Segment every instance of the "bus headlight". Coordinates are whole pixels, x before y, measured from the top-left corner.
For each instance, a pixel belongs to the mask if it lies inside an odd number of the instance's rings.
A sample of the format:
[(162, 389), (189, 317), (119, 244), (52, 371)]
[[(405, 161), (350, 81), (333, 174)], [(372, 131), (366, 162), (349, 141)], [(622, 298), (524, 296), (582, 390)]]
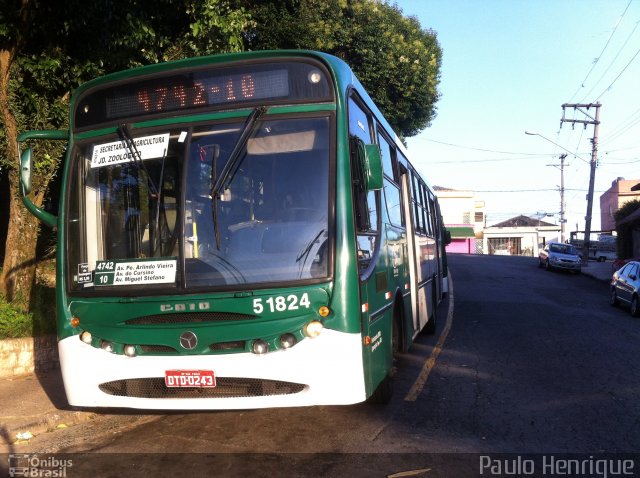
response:
[(113, 345), (111, 342), (103, 340), (101, 343), (101, 349), (107, 352), (112, 353), (113, 353)]
[(259, 355), (268, 353), (269, 347), (269, 346), (267, 342), (261, 339), (258, 339), (253, 342), (252, 347), (252, 352)]
[(296, 338), (293, 334), (287, 333), (283, 334), (280, 338), (280, 347), (283, 349), (288, 349), (294, 346), (297, 342)]
[(313, 338), (319, 336), (322, 331), (324, 326), (323, 325), (320, 321), (315, 320), (310, 322), (304, 327), (304, 332), (308, 337)]
[(83, 331), (80, 335), (80, 340), (86, 344), (91, 345), (92, 340), (92, 336), (90, 332), (86, 331)]
[(129, 344), (124, 346), (123, 351), (124, 355), (128, 356), (129, 357), (135, 357), (137, 353), (136, 352), (136, 347), (133, 345), (132, 345)]

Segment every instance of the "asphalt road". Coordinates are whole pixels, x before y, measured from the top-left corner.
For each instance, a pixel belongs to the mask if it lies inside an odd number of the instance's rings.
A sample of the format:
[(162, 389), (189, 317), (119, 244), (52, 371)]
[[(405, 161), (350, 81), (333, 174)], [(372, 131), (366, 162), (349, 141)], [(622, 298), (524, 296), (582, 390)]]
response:
[[(75, 454), (74, 471), (82, 471), (84, 462), (94, 476), (115, 476), (133, 471), (148, 474), (177, 469), (184, 475), (225, 476), (383, 476), (414, 470), (409, 476), (477, 476), (479, 456), (484, 454), (631, 453), (640, 450), (640, 367), (636, 366), (640, 355), (640, 320), (632, 318), (628, 311), (609, 306), (607, 284), (585, 276), (541, 270), (533, 258), (455, 255), (449, 257), (453, 286), (453, 307), (446, 338), (444, 333), (450, 301), (440, 309), (436, 336), (420, 336), (410, 352), (398, 357), (394, 400), (386, 408), (367, 405), (158, 415), (132, 428), (108, 429), (108, 433), (88, 428), (58, 451)], [(424, 387), (409, 400), (417, 379), (430, 370)], [(435, 366), (424, 365), (431, 356)], [(640, 474), (640, 459), (634, 469)]]

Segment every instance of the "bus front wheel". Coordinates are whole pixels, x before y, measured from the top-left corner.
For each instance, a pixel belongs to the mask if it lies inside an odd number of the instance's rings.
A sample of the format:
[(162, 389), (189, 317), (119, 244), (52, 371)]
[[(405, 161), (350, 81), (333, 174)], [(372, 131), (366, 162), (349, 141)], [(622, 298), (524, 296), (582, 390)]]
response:
[(385, 405), (390, 403), (393, 393), (393, 387), (391, 381), (390, 375), (388, 373), (377, 387), (371, 396), (367, 400), (367, 402), (372, 404), (379, 405)]

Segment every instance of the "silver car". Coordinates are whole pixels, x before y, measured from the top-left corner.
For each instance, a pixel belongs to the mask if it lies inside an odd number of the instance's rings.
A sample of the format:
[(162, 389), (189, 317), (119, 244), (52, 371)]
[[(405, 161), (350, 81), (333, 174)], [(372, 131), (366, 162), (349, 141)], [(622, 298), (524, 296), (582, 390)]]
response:
[(548, 270), (557, 269), (567, 270), (579, 273), (581, 272), (581, 258), (575, 246), (570, 244), (550, 242), (539, 252), (539, 267), (543, 267)]
[(640, 262), (632, 261), (626, 264), (614, 273), (612, 278), (610, 290), (610, 301), (611, 305), (616, 306), (621, 303), (629, 304), (631, 314), (636, 317), (640, 315), (640, 300), (639, 296), (640, 282)]

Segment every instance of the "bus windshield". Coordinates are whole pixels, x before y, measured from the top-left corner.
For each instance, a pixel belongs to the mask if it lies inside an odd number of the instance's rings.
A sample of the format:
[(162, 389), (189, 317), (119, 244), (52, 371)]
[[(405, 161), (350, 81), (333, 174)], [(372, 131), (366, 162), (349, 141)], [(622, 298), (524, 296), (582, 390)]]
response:
[(122, 135), (79, 142), (75, 150), (69, 190), (67, 219), (68, 283), (71, 291), (116, 290), (167, 288), (251, 287), (260, 284), (326, 278), (329, 273), (328, 257), (329, 237), (329, 170), (330, 120), (325, 116), (276, 119), (263, 117), (249, 125), (243, 121), (147, 129), (123, 127)]

